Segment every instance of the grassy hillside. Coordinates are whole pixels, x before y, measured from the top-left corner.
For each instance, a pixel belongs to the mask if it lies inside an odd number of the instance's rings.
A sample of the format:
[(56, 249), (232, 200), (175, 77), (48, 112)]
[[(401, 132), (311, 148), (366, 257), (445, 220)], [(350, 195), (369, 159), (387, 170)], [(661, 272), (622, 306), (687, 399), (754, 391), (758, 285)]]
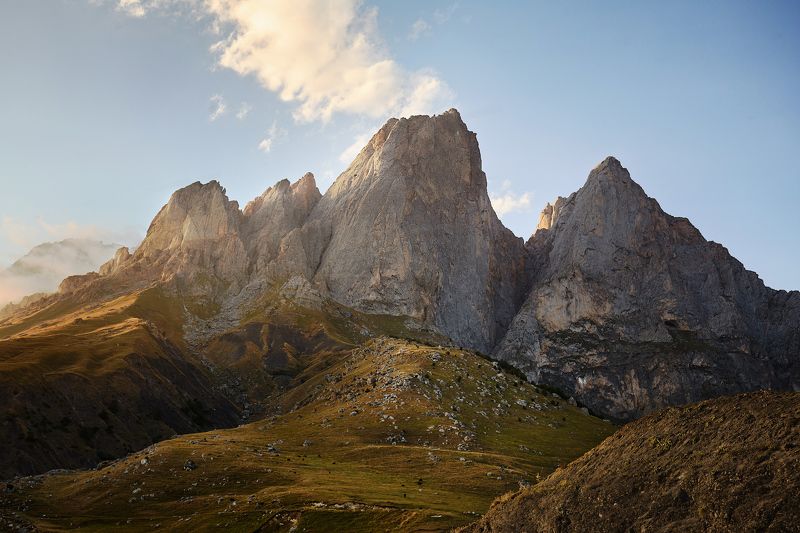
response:
[(0, 477), (9, 477), (18, 473), (37, 473), (51, 468), (92, 466), (99, 461), (121, 456), (175, 434), (214, 427), (235, 425), (239, 419), (239, 408), (220, 391), (208, 369), (197, 360), (186, 356), (180, 333), (180, 315), (173, 302), (155, 288), (89, 306), (78, 306), (65, 299), (31, 315), (6, 322), (0, 330), (0, 402), (3, 406), (0, 434), (4, 443), (0, 450)]
[(0, 478), (39, 473), (54, 468), (92, 467), (100, 461), (117, 458), (178, 433), (226, 427), (283, 411), (282, 396), (293, 385), (296, 375), (341, 357), (342, 350), (349, 350), (378, 332), (435, 340), (439, 338), (422, 331), (408, 331), (402, 317), (368, 316), (329, 302), (314, 309), (302, 307), (270, 290), (243, 309), (223, 310), (208, 297), (183, 295), (177, 285), (163, 284), (112, 297), (90, 292), (49, 299), (28, 311), (0, 321), (0, 402), (4, 407), (0, 424), (0, 439), (8, 445), (0, 448)]
[(94, 471), (54, 473), (13, 481), (1, 500), (3, 521), (16, 524), (32, 524), (44, 531), (70, 529), (137, 531), (152, 528), (176, 531), (218, 528), (234, 531), (311, 531), (323, 528), (353, 531), (382, 530), (440, 530), (467, 523), (486, 510), (495, 496), (543, 477), (560, 464), (566, 464), (610, 434), (614, 427), (538, 390), (473, 353), (451, 348), (433, 347), (406, 340), (379, 338), (336, 358), (322, 358), (296, 374), (282, 398), (284, 414), (235, 428), (172, 438)]

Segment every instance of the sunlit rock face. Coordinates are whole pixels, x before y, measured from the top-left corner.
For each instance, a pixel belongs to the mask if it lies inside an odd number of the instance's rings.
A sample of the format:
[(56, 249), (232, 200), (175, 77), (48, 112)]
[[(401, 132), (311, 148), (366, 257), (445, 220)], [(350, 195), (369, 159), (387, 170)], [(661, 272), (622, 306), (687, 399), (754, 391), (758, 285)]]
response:
[(543, 229), (549, 229), (555, 225), (561, 210), (566, 200), (565, 198), (559, 196), (552, 204), (548, 202), (542, 211), (537, 226), (536, 231)]
[(667, 215), (632, 179), (616, 159), (608, 158), (592, 171), (584, 187), (545, 211), (540, 228), (527, 244), (534, 262), (532, 290), (495, 354), (526, 371), (533, 380), (559, 389), (601, 414), (625, 421), (658, 408), (740, 391), (768, 387), (788, 389), (799, 387), (798, 356), (800, 349), (800, 294), (767, 289), (755, 273), (748, 271), (719, 244), (706, 241), (688, 220)]
[[(303, 226), (310, 214), (321, 198), (313, 174), (308, 173), (293, 184), (284, 179), (274, 186), (269, 188), (259, 197), (248, 203), (243, 212), (244, 220), (242, 235), (247, 247), (251, 271), (256, 275), (262, 275), (266, 278), (273, 278), (282, 269), (274, 264), (281, 254), (283, 240), (292, 231)], [(307, 261), (303, 261), (288, 270), (305, 273)]]
[(476, 134), (470, 132), (455, 109), (441, 115), (391, 119), (379, 130), (346, 171), (342, 173), (323, 197), (309, 173), (293, 184), (286, 179), (271, 187), (240, 211), (217, 182), (195, 183), (176, 192), (154, 219), (142, 244), (130, 258), (123, 255), (104, 268), (104, 273), (127, 279), (158, 279), (175, 283), (183, 292), (214, 299), (220, 305), (247, 289), (248, 299), (298, 276), (306, 279), (323, 296), (365, 312), (407, 316), (450, 337), (458, 344), (489, 352), (507, 328), (525, 296), (525, 245), (500, 223), (489, 201)]
[(143, 241), (134, 254), (132, 263), (138, 263), (141, 268), (150, 269), (160, 274), (163, 281), (178, 275), (188, 281), (198, 277), (213, 277), (227, 282), (238, 288), (244, 284), (247, 270), (247, 256), (241, 233), (242, 216), (237, 203), (228, 199), (224, 188), (215, 180), (205, 184), (196, 182), (175, 192), (153, 220)]
[(521, 300), (525, 254), (523, 243), (501, 224), (490, 204), (476, 135), (468, 130), (457, 111), (452, 110), (435, 117), (419, 116), (387, 122), (322, 198), (309, 220), (321, 233), (316, 242), (327, 240), (327, 246), (311, 246), (321, 252), (313, 281), (338, 301), (369, 312), (412, 316), (431, 324), (460, 344), (489, 351), (510, 321)]

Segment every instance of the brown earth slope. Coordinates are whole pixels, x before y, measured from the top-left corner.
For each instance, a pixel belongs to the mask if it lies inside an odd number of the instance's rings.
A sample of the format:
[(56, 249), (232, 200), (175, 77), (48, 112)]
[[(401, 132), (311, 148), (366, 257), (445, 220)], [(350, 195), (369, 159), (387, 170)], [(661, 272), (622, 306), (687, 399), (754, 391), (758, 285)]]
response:
[(759, 392), (706, 401), (683, 408), (671, 408), (627, 425), (596, 448), (535, 486), (500, 498), (482, 519), (464, 530), (470, 532), (541, 531), (800, 531), (800, 393)]
[(440, 531), (466, 524), (488, 509), (492, 499), (522, 484), (532, 482), (593, 447), (615, 429), (612, 425), (538, 389), (473, 352), (384, 337), (303, 370), (281, 398), (285, 413), (235, 428), (170, 438), (129, 456), (88, 471), (54, 471), (38, 476), (8, 480), (0, 490), (0, 530), (34, 531), (224, 531)]

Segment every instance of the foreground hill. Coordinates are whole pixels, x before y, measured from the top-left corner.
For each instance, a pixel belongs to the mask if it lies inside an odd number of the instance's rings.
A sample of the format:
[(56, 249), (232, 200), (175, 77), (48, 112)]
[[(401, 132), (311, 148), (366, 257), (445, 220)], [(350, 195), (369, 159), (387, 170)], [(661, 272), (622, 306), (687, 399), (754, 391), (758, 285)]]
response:
[(500, 498), (480, 521), (467, 528), (464, 532), (674, 531), (798, 531), (800, 522), (800, 393), (760, 392), (707, 401), (682, 408), (672, 408), (629, 424), (582, 457), (535, 486)]
[(614, 427), (540, 390), (472, 352), (383, 337), (373, 340), (341, 357), (321, 362), (299, 374), (280, 401), (286, 413), (232, 429), (174, 437), (127, 457), (86, 472), (58, 472), (10, 481), (0, 500), (0, 527), (36, 527), (45, 531), (66, 529), (132, 531), (150, 530), (189, 531), (220, 527), (230, 531), (346, 530), (350, 531), (439, 530), (465, 524), (485, 511), (494, 496), (540, 478), (583, 453), (611, 433)]

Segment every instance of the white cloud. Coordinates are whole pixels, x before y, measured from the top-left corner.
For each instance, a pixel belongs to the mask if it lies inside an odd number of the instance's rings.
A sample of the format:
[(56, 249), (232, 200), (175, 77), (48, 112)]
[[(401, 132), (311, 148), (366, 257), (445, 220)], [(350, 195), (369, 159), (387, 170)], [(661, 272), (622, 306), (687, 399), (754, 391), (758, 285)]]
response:
[(249, 114), (252, 110), (252, 106), (247, 102), (243, 102), (240, 106), (236, 114), (236, 118), (239, 120), (244, 120)]
[(261, 140), (258, 145), (258, 149), (263, 152), (268, 153), (271, 151), (272, 143), (273, 143), (273, 139), (269, 137), (268, 137)]
[(142, 4), (140, 0), (119, 0), (117, 7), (118, 10), (130, 16), (138, 18), (144, 17), (146, 13), (146, 9)]
[(491, 202), (494, 209), (498, 216), (502, 217), (504, 215), (512, 212), (525, 211), (529, 211), (531, 204), (530, 197), (530, 193), (526, 192), (520, 195), (517, 195), (511, 192), (507, 192), (504, 194), (490, 197)]
[(273, 121), (273, 122), (267, 133), (266, 137), (261, 140), (258, 145), (258, 149), (263, 152), (268, 153), (270, 152), (275, 142), (287, 135), (287, 131), (285, 129), (278, 127), (277, 121)]
[(200, 8), (204, 0), (88, 0), (89, 4), (97, 6), (109, 4), (114, 5), (116, 10), (128, 16), (139, 18), (143, 18), (152, 11), (156, 10), (168, 12), (172, 14), (187, 14), (196, 17), (202, 14)]
[(411, 76), (412, 83), (413, 88), (407, 96), (403, 104), (399, 111), (399, 116), (409, 116), (419, 114), (430, 114), (437, 111), (442, 111), (440, 106), (444, 98), (449, 99), (453, 97), (452, 93), (447, 85), (433, 73), (428, 71), (418, 71)]
[(297, 122), (328, 121), (334, 114), (342, 113), (366, 116), (377, 119), (408, 112), (433, 113), (452, 105), (452, 94), (445, 82), (430, 71), (414, 71), (404, 68), (392, 58), (379, 34), (377, 23), (378, 10), (363, 5), (361, 0), (194, 0), (124, 0), (132, 17), (160, 8), (165, 9), (174, 5), (192, 5), (194, 11), (202, 11), (210, 22), (225, 37), (209, 48), (217, 57), (218, 66), (230, 69), (243, 76), (254, 76), (263, 87), (278, 94), (281, 99), (294, 105), (294, 117)]
[(227, 106), (223, 97), (217, 94), (210, 98), (210, 103), (209, 110), (210, 108), (209, 121), (215, 121), (226, 113)]
[(388, 55), (377, 32), (377, 8), (362, 8), (357, 0), (208, 0), (207, 5), (213, 16), (233, 29), (228, 38), (213, 47), (218, 56), (219, 65), (243, 75), (254, 75), (265, 88), (278, 93), (282, 100), (297, 103), (293, 116), (298, 122), (327, 121), (336, 113), (348, 113), (379, 117), (401, 112), (408, 107), (420, 81), (427, 83), (430, 75), (419, 77), (405, 70)]
[(58, 243), (44, 244), (36, 247), (15, 262), (10, 268), (0, 271), (0, 309), (7, 303), (17, 301), (27, 295), (38, 292), (53, 292), (65, 277), (97, 270), (98, 267), (112, 257), (117, 248), (111, 243), (105, 244), (90, 240), (71, 240)]
[(415, 41), (421, 36), (431, 30), (431, 25), (425, 20), (420, 18), (415, 21), (412, 25), (408, 36), (410, 40)]
[(117, 230), (101, 227), (91, 224), (80, 224), (74, 221), (69, 221), (58, 223), (49, 222), (42, 217), (37, 217), (34, 223), (20, 221), (5, 215), (0, 222), (0, 238), (4, 239), (19, 251), (24, 252), (33, 247), (44, 242), (58, 241), (71, 238), (80, 239), (88, 239), (107, 242), (115, 242), (127, 245), (135, 245), (141, 238), (141, 234), (133, 229)]
[(19, 265), (12, 269), (0, 269), (0, 306), (35, 292), (55, 290), (61, 280), (68, 275), (84, 273), (95, 269), (112, 255), (116, 247), (107, 245), (115, 243), (131, 246), (139, 242), (141, 236), (139, 232), (132, 230), (116, 231), (92, 225), (86, 225), (71, 221), (60, 223), (52, 223), (39, 216), (35, 222), (24, 222), (5, 215), (0, 221), (0, 239), (7, 243), (2, 247), (10, 250), (4, 257), (9, 263), (20, 258), (36, 246), (46, 242), (55, 242), (67, 239), (87, 239), (63, 245), (42, 247), (34, 254), (29, 256)]

